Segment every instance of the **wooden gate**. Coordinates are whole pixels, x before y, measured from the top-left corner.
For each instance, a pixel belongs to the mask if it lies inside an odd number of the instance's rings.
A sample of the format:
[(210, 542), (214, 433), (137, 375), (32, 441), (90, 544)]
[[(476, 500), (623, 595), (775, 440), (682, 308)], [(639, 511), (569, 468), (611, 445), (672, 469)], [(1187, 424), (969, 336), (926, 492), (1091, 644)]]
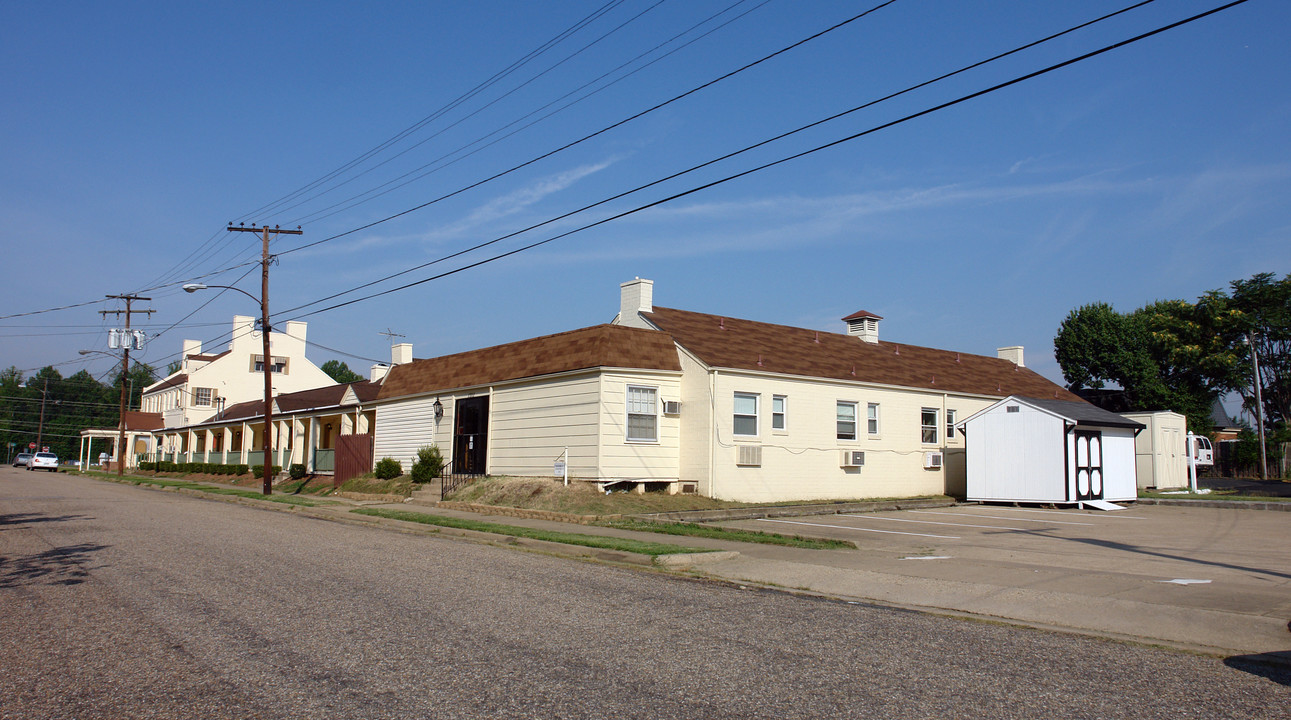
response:
[(373, 436), (369, 434), (338, 435), (336, 439), (334, 476), (334, 487), (338, 487), (347, 480), (371, 471), (373, 467)]

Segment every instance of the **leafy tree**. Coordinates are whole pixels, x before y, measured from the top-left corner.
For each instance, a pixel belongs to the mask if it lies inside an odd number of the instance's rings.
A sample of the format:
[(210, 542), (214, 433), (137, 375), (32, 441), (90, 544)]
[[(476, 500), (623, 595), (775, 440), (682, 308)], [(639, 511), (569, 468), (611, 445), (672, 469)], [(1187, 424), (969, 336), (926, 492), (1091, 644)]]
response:
[(177, 360), (169, 363), (167, 367), (166, 374), (167, 377), (174, 374), (178, 372), (182, 369), (183, 365), (182, 361)]
[(345, 362), (333, 359), (325, 362), (320, 369), (338, 383), (347, 383), (360, 382), (364, 380), (362, 376), (350, 370)]
[(1232, 282), (1232, 307), (1236, 311), (1235, 326), (1241, 336), (1250, 338), (1251, 345), (1241, 344), (1237, 347), (1242, 359), (1240, 390), (1247, 409), (1254, 411), (1255, 405), (1249, 349), (1254, 348), (1258, 356), (1262, 386), (1261, 390), (1267, 426), (1286, 426), (1291, 419), (1291, 273), (1280, 281), (1271, 273), (1260, 273), (1247, 280)]

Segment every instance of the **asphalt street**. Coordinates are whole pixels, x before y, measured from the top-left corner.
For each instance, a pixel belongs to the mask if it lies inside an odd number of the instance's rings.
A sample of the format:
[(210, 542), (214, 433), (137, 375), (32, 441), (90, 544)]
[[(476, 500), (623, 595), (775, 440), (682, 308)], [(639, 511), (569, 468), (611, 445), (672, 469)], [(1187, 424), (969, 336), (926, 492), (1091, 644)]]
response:
[(0, 718), (522, 718), (739, 718), (850, 717), (1291, 718), (1291, 678), (1287, 671), (1111, 641), (808, 597), (585, 562), (451, 539), (346, 524), (83, 478), (0, 468)]

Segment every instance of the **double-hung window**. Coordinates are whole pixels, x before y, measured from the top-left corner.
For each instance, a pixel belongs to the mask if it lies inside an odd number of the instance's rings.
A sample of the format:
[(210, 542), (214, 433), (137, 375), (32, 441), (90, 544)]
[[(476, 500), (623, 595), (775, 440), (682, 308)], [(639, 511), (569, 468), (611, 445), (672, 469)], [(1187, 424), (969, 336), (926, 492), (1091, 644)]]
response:
[(772, 417), (772, 429), (780, 431), (786, 430), (786, 420), (787, 400), (786, 396), (780, 395), (773, 396)]
[(756, 437), (759, 433), (758, 413), (759, 409), (759, 395), (755, 394), (735, 392), (734, 397), (733, 426), (733, 435), (740, 436)]
[(879, 408), (879, 403), (869, 403), (867, 406), (867, 431), (870, 436), (878, 436), (880, 433)]
[(208, 407), (212, 405), (214, 400), (214, 390), (211, 388), (194, 388), (193, 405), (200, 407)]
[(838, 440), (857, 440), (857, 402), (838, 401), (836, 405), (836, 432)]
[(921, 408), (921, 442), (925, 444), (938, 444), (938, 417), (939, 411), (934, 408)]
[(627, 386), (627, 440), (638, 442), (658, 442), (657, 389), (652, 387)]
[(956, 410), (952, 409), (946, 409), (946, 434), (945, 436), (948, 443), (953, 440), (955, 436), (955, 432)]

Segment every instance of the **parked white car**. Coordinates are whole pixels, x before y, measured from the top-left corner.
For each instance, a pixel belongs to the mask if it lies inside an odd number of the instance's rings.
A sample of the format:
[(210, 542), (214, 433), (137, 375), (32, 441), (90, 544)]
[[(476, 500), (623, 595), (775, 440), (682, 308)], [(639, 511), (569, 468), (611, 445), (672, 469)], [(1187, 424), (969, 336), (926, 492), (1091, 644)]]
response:
[(33, 455), (27, 466), (27, 470), (44, 469), (53, 472), (57, 472), (58, 468), (58, 459), (55, 453), (38, 452)]

